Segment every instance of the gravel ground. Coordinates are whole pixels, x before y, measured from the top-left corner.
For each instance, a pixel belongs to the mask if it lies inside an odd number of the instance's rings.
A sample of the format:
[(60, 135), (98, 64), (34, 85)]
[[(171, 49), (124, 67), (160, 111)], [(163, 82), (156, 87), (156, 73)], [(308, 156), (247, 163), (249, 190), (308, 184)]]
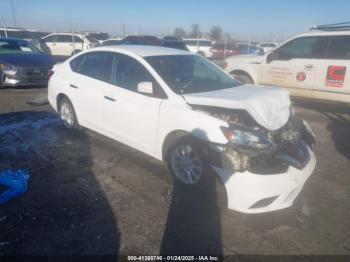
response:
[(340, 107), (299, 101), (296, 109), (310, 124), (316, 134), (317, 140), (315, 151), (318, 162), (316, 170), (291, 208), (266, 214), (252, 215), (242, 214), (219, 207), (224, 198), (223, 187), (214, 181), (205, 189), (194, 191), (173, 186), (172, 179), (165, 165), (141, 153), (89, 131), (70, 133), (62, 128), (56, 115), (48, 105), (34, 106), (26, 102), (45, 96), (47, 89), (0, 89), (0, 169), (27, 169), (30, 174), (29, 189), (24, 195), (0, 206), (0, 254), (35, 254), (39, 255), (86, 254), (121, 254), (125, 255), (186, 254), (332, 254), (350, 255), (350, 125), (349, 109)]

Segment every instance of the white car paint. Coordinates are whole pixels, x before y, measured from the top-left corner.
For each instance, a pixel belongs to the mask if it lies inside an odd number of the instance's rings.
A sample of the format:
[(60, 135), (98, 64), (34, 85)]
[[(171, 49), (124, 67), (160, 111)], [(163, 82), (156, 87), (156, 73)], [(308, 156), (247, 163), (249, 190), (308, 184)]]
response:
[(270, 130), (277, 130), (286, 124), (290, 116), (290, 105), (291, 105), (288, 92), (281, 89), (271, 87), (247, 85), (239, 86), (227, 89), (211, 92), (188, 94), (184, 95), (186, 101), (190, 104), (214, 106), (220, 105), (222, 108), (242, 109), (246, 111), (261, 125)]
[[(173, 92), (170, 88), (157, 73), (147, 62), (143, 57), (167, 55), (192, 55), (190, 52), (160, 47), (144, 46), (110, 46), (108, 47), (101, 47), (81, 53), (54, 67), (54, 74), (49, 82), (48, 96), (51, 106), (57, 111), (57, 98), (59, 94), (64, 94), (69, 97), (74, 107), (80, 125), (107, 136), (145, 153), (159, 160), (163, 160), (163, 144), (167, 136), (175, 131), (183, 131), (211, 144), (226, 146), (228, 142), (220, 127), (229, 127), (228, 122), (192, 108), (189, 103), (246, 110), (255, 119), (268, 129), (274, 130), (284, 125), (289, 117), (290, 102), (287, 92), (274, 88), (247, 86), (240, 86), (222, 91), (193, 94), (181, 96)], [(312, 174), (316, 161), (312, 151), (308, 148), (311, 157), (306, 168), (296, 171), (290, 167), (286, 173), (270, 176), (255, 174), (249, 172), (241, 173), (228, 171), (219, 166), (212, 166), (224, 182), (228, 195), (228, 207), (235, 210), (246, 213), (271, 211), (291, 206), (302, 187), (304, 183), (298, 183), (294, 178), (297, 174), (303, 182)], [(81, 75), (72, 71), (69, 64), (75, 58), (93, 51), (103, 51), (121, 53), (136, 59), (148, 70), (159, 84), (167, 96), (167, 99), (154, 98), (123, 89), (107, 83)], [(295, 190), (289, 201), (278, 204), (274, 203), (273, 207), (251, 210), (249, 205), (278, 192), (281, 195), (290, 194), (290, 190)], [(106, 96), (115, 99), (115, 103), (104, 99)]]
[[(310, 162), (301, 170), (297, 169), (293, 167), (289, 167), (286, 173), (264, 176), (247, 171), (231, 173), (218, 167), (213, 167), (220, 176), (225, 185), (228, 198), (228, 208), (244, 213), (259, 213), (275, 211), (289, 207), (293, 205), (294, 201), (301, 191), (306, 181), (312, 174), (316, 166), (316, 158), (308, 146), (307, 149), (310, 155)], [(264, 199), (276, 196), (276, 199), (270, 206), (252, 209), (250, 207), (256, 203), (258, 199)]]
[[(91, 42), (84, 34), (60, 33), (54, 33), (46, 36), (41, 39), (41, 40), (46, 46), (51, 55), (56, 56), (70, 56), (76, 51), (83, 51), (96, 46), (100, 44), (97, 42)], [(69, 41), (63, 41), (68, 40)]]
[[(281, 48), (294, 41), (310, 37), (334, 39), (336, 37), (350, 37), (350, 31), (334, 31), (330, 32), (313, 32), (297, 35), (286, 41), (274, 49), (269, 51), (264, 56), (256, 56), (252, 55), (246, 56), (238, 56), (227, 58), (225, 62), (226, 66), (225, 71), (232, 74), (233, 73), (246, 74), (251, 78), (254, 84), (261, 85), (279, 86), (288, 89), (291, 96), (311, 98), (315, 99), (350, 103), (350, 57), (332, 58), (293, 58), (289, 60), (276, 60), (270, 61), (269, 57), (278, 52)], [(337, 71), (340, 67), (345, 71), (342, 76), (342, 80), (328, 80), (330, 67)], [(329, 53), (325, 48), (319, 52)], [(327, 44), (327, 49), (330, 50), (331, 46)], [(301, 45), (300, 50), (305, 50)]]
[(212, 43), (210, 40), (206, 39), (183, 39), (183, 40), (190, 51), (195, 54), (204, 54), (204, 57), (209, 58), (211, 58), (213, 55), (212, 50), (211, 52), (212, 47)]

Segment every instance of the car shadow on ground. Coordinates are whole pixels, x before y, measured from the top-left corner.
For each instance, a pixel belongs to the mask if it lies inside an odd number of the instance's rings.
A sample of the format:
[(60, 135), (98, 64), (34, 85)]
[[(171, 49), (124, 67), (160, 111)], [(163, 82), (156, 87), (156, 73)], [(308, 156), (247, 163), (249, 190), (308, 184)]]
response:
[(350, 160), (350, 105), (337, 104), (333, 103), (320, 102), (301, 100), (294, 101), (294, 105), (304, 108), (314, 110), (326, 116), (331, 122), (327, 125), (327, 130), (331, 131), (331, 137), (334, 144), (338, 152), (349, 160)]
[(171, 205), (168, 214), (166, 226), (164, 233), (160, 251), (160, 255), (217, 255), (219, 256), (223, 254), (221, 238), (221, 225), (219, 208), (217, 203), (216, 180), (215, 175), (208, 177), (207, 185), (201, 188), (187, 188), (175, 182), (172, 196)]
[[(204, 178), (199, 186), (187, 186), (178, 182), (174, 181), (174, 186), (170, 208), (168, 214), (166, 226), (164, 233), (160, 251), (160, 255), (212, 255), (221, 256), (223, 252), (221, 230), (221, 219), (220, 208), (228, 208), (223, 206), (225, 201), (223, 200), (227, 195), (222, 191), (223, 187), (218, 177), (215, 172), (211, 167), (207, 166), (205, 169)], [(194, 130), (194, 133), (199, 133), (206, 137), (205, 131), (200, 130)]]
[(92, 170), (93, 162), (91, 158), (89, 137), (82, 132), (72, 133), (65, 130), (60, 124), (57, 116), (53, 113), (41, 111), (25, 111), (27, 112), (10, 113), (0, 115), (0, 171), (8, 169), (14, 170), (27, 169), (30, 175), (28, 190), (24, 195), (0, 206), (0, 215), (2, 219), (0, 223), (0, 255), (25, 255), (29, 254), (44, 255), (82, 255), (86, 254), (103, 255), (117, 255), (119, 251), (120, 235), (115, 215), (103, 191)]

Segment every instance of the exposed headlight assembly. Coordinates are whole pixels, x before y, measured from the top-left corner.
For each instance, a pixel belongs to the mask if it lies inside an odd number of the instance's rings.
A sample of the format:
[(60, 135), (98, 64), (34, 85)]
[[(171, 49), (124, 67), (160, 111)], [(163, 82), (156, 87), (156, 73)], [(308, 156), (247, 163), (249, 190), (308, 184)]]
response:
[(237, 129), (230, 127), (221, 127), (221, 129), (226, 138), (232, 143), (236, 145), (261, 149), (266, 149), (272, 146), (273, 144), (269, 139), (268, 137), (263, 134), (259, 134), (258, 132), (252, 132), (244, 130)]
[(14, 67), (10, 65), (6, 64), (0, 64), (0, 70), (5, 71), (9, 70), (8, 71), (15, 69), (14, 68)]
[(0, 64), (0, 70), (6, 73), (6, 75), (16, 75), (17, 71), (17, 68), (13, 66), (6, 64)]

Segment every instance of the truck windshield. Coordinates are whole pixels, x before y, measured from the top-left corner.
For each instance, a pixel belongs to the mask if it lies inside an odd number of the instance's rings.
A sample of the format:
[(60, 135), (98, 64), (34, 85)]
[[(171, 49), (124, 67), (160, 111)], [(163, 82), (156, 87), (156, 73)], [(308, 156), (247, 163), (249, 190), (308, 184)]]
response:
[(3, 39), (0, 39), (0, 54), (4, 54), (23, 53), (40, 53), (39, 49), (38, 49), (33, 45), (30, 43), (26, 41), (19, 41)]
[(170, 55), (166, 56), (153, 56), (144, 58), (151, 65), (173, 91), (178, 94), (184, 94), (206, 92), (224, 89), (237, 86), (240, 84), (224, 72), (208, 61), (204, 58), (194, 55)]

